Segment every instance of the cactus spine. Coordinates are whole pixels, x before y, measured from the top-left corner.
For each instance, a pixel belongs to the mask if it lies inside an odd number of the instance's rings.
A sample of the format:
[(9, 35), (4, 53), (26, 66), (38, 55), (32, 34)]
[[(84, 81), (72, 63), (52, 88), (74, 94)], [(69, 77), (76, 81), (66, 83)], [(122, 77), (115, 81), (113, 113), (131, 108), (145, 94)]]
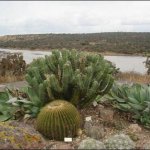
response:
[(61, 140), (63, 140), (65, 136), (66, 137), (74, 137), (77, 133), (78, 128), (79, 130), (80, 124), (80, 117), (79, 113), (75, 107), (70, 103), (66, 101), (60, 100), (56, 100), (52, 102), (43, 107), (37, 118), (37, 130), (50, 139)]

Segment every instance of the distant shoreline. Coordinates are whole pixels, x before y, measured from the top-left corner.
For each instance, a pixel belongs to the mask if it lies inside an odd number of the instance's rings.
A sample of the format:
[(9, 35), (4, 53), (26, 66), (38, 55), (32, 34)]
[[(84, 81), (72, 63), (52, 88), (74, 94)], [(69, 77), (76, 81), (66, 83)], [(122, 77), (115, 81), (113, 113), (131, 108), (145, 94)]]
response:
[[(119, 53), (108, 51), (104, 52), (100, 52), (88, 51), (84, 50), (85, 52), (92, 53), (96, 53), (100, 54), (104, 56), (137, 56), (145, 57), (147, 56), (143, 56), (145, 55), (141, 53), (142, 54), (137, 53), (139, 54), (131, 54)], [(23, 50), (34, 51), (41, 51), (48, 52), (53, 50), (55, 49), (39, 49), (41, 48), (34, 49), (24, 48), (26, 49), (20, 48), (14, 48), (10, 47), (6, 48), (0, 47), (0, 49), (10, 50), (14, 51), (12, 50), (20, 50), (25, 51)], [(61, 48), (60, 50), (62, 50)]]
[(64, 49), (62, 48), (71, 49), (76, 49), (80, 51), (84, 51), (93, 52), (99, 53), (107, 55), (130, 56), (145, 56), (150, 53), (150, 32), (148, 33), (139, 33), (119, 32), (103, 32), (105, 33), (101, 33), (79, 34), (34, 34), (16, 35), (0, 36), (0, 47), (10, 49), (18, 49), (22, 50), (26, 49), (33, 51), (50, 51), (53, 49)]

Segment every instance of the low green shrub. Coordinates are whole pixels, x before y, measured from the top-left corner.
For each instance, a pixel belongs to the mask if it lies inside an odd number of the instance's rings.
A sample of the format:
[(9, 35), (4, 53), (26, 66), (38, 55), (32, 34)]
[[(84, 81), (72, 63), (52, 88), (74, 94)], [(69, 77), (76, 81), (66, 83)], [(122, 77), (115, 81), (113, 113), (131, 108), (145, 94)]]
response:
[(147, 126), (150, 126), (150, 86), (146, 85), (136, 84), (130, 85), (124, 84), (122, 85), (114, 84), (108, 95), (106, 97), (112, 102), (113, 106), (123, 111), (130, 112), (133, 114), (133, 118), (137, 119), (138, 120), (142, 123)]

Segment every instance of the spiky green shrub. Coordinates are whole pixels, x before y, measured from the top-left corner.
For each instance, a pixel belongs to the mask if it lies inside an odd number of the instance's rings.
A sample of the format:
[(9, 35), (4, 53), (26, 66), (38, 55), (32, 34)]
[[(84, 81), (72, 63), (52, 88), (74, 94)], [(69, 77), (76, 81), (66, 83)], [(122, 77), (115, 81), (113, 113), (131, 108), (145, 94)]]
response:
[(65, 136), (66, 137), (74, 137), (77, 133), (78, 128), (79, 130), (80, 124), (80, 116), (78, 110), (70, 103), (66, 101), (60, 100), (56, 100), (52, 102), (51, 102), (44, 107), (42, 109), (39, 114), (37, 118), (37, 130), (43, 134), (45, 136), (51, 139), (59, 140), (63, 140)]
[(65, 50), (62, 51), (54, 50), (50, 56), (45, 56), (45, 58), (40, 58), (33, 61), (30, 65), (27, 70), (26, 79), (30, 86), (29, 88), (30, 92), (30, 99), (34, 99), (40, 102), (41, 106), (43, 106), (48, 103), (56, 99), (62, 99), (70, 102), (76, 106), (82, 108), (90, 104), (95, 100), (97, 96), (102, 96), (107, 93), (110, 89), (112, 85), (114, 80), (112, 76), (114, 69), (111, 64), (106, 61), (101, 55), (95, 54), (87, 54), (78, 52), (74, 50), (73, 51)]
[(114, 106), (115, 107), (121, 110), (125, 111), (130, 112), (133, 114), (133, 118), (137, 119), (138, 120), (142, 123), (146, 125), (150, 126), (150, 86), (137, 84), (129, 85), (126, 84), (122, 85), (114, 84), (107, 97), (110, 101), (111, 100)]

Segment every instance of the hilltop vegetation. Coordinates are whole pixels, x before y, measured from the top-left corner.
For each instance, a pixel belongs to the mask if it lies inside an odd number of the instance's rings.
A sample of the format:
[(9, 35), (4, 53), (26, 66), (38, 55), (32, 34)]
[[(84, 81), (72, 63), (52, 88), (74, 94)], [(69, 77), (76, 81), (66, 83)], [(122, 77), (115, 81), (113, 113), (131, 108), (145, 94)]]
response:
[(145, 54), (150, 53), (150, 33), (146, 33), (116, 32), (110, 32), (108, 33), (101, 33), (81, 34), (40, 34), (20, 35), (13, 35), (1, 36), (0, 39), (0, 47), (3, 48), (12, 48), (29, 49), (33, 49), (31, 50), (38, 49), (60, 49), (65, 48), (70, 49), (74, 48), (80, 50), (92, 51), (97, 52), (111, 52), (129, 54)]

